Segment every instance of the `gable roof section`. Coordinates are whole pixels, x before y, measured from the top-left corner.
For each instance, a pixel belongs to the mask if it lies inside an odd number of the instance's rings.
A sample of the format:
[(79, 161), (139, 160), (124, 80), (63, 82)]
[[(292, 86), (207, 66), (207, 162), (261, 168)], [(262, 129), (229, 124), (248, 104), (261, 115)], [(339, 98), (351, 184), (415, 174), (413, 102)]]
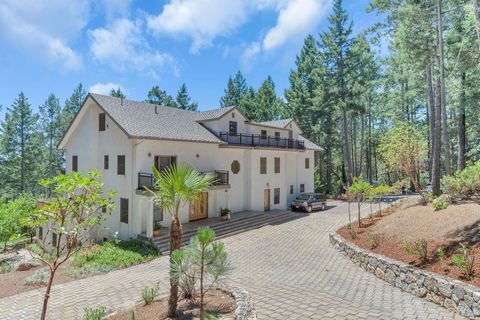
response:
[(321, 147), (312, 142), (304, 137), (300, 135), (299, 138), (299, 140), (304, 142), (305, 149), (310, 150), (318, 151), (323, 153), (325, 150)]
[(287, 126), (293, 119), (289, 118), (287, 119), (282, 119), (269, 121), (259, 122), (258, 124), (269, 126), (271, 127), (286, 128)]
[[(201, 112), (190, 111), (123, 99), (97, 94), (89, 93), (86, 99), (91, 98), (125, 133), (129, 138), (150, 139), (177, 140), (197, 142), (219, 143), (223, 144), (225, 143), (218, 138), (201, 124), (197, 122), (197, 118)], [(67, 134), (66, 132), (59, 144), (60, 148), (64, 145)], [(72, 124), (67, 131), (72, 130)]]
[(205, 121), (216, 120), (221, 118), (227, 113), (235, 109), (237, 109), (237, 107), (233, 106), (229, 107), (226, 107), (215, 109), (205, 111), (197, 112), (197, 121)]

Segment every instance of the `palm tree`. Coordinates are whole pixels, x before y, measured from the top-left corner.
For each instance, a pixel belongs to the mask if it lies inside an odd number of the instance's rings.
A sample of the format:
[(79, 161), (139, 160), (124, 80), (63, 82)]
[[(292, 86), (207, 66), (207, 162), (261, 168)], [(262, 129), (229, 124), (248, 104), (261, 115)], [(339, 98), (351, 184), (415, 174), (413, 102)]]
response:
[[(171, 215), (172, 219), (170, 226), (170, 254), (181, 247), (182, 237), (182, 226), (179, 217), (179, 213), (180, 207), (198, 199), (200, 193), (208, 190), (214, 179), (212, 175), (206, 174), (202, 174), (188, 164), (172, 165), (161, 172), (154, 166), (151, 168), (155, 177), (155, 190), (149, 190), (153, 196), (153, 202)], [(172, 272), (170, 272), (170, 294), (169, 301), (168, 316), (173, 318), (176, 312), (178, 296), (178, 283), (172, 276)]]

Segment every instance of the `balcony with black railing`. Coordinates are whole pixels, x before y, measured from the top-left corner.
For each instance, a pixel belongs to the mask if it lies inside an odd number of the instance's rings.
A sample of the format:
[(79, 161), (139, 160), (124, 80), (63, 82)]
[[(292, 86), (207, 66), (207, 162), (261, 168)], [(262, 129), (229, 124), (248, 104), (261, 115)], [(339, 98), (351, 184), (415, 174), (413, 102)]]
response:
[[(155, 190), (155, 178), (152, 173), (148, 173), (138, 172), (138, 190), (144, 190), (148, 189)], [(223, 170), (215, 170), (211, 171), (204, 171), (199, 173), (204, 174), (208, 174), (213, 175), (214, 179), (212, 183), (215, 186), (229, 185), (229, 171)]]
[(256, 147), (268, 147), (272, 148), (293, 149), (305, 149), (304, 141), (293, 139), (288, 138), (274, 137), (265, 135), (253, 134), (249, 134), (239, 133), (235, 134), (227, 132), (219, 132), (219, 138), (223, 141), (229, 144), (234, 145)]

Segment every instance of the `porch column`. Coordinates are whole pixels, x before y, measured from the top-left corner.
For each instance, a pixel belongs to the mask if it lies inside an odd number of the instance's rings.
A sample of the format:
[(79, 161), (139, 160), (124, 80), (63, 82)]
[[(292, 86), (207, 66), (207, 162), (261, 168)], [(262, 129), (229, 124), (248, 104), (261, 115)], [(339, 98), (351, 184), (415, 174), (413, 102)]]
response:
[(146, 206), (147, 221), (146, 225), (147, 229), (146, 231), (146, 235), (148, 238), (152, 238), (153, 236), (153, 202), (148, 199), (145, 208)]

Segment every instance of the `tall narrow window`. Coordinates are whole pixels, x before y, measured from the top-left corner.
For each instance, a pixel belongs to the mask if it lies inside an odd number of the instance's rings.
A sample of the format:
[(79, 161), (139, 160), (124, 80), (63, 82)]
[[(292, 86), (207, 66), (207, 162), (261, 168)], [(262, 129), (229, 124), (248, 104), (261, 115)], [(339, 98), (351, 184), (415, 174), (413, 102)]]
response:
[(274, 160), (274, 173), (280, 173), (280, 157), (275, 157)]
[(78, 157), (77, 155), (73, 155), (72, 158), (72, 172), (74, 171), (78, 171)]
[(108, 170), (109, 168), (109, 157), (108, 155), (104, 155), (104, 170)]
[(260, 160), (260, 174), (266, 174), (267, 172), (267, 158), (265, 157), (261, 157)]
[(305, 169), (309, 169), (310, 165), (309, 158), (305, 158)]
[(52, 246), (55, 246), (53, 247), (57, 246), (57, 235), (54, 231), (52, 234)]
[(304, 184), (300, 184), (300, 192), (305, 192), (305, 185)]
[(162, 208), (158, 205), (157, 204), (153, 204), (153, 220), (156, 221), (163, 221), (163, 212)]
[(280, 139), (280, 132), (275, 132), (275, 139), (278, 140)]
[(106, 118), (105, 113), (100, 113), (99, 116), (99, 131), (105, 131), (106, 123)]
[(274, 188), (274, 204), (279, 204), (280, 202), (280, 188)]
[(292, 185), (290, 185), (290, 194), (293, 194), (294, 192), (294, 186)]
[(267, 131), (265, 130), (261, 130), (261, 138), (267, 138)]
[(117, 175), (125, 175), (125, 155), (118, 155), (117, 158)]
[(237, 122), (235, 121), (229, 121), (229, 134), (233, 135), (237, 135)]
[(43, 227), (40, 226), (38, 229), (38, 240), (43, 241)]
[(120, 222), (128, 224), (129, 220), (128, 210), (129, 202), (127, 198), (120, 198)]
[(161, 172), (172, 165), (176, 164), (177, 157), (175, 156), (155, 156), (154, 160), (154, 164), (157, 169)]

